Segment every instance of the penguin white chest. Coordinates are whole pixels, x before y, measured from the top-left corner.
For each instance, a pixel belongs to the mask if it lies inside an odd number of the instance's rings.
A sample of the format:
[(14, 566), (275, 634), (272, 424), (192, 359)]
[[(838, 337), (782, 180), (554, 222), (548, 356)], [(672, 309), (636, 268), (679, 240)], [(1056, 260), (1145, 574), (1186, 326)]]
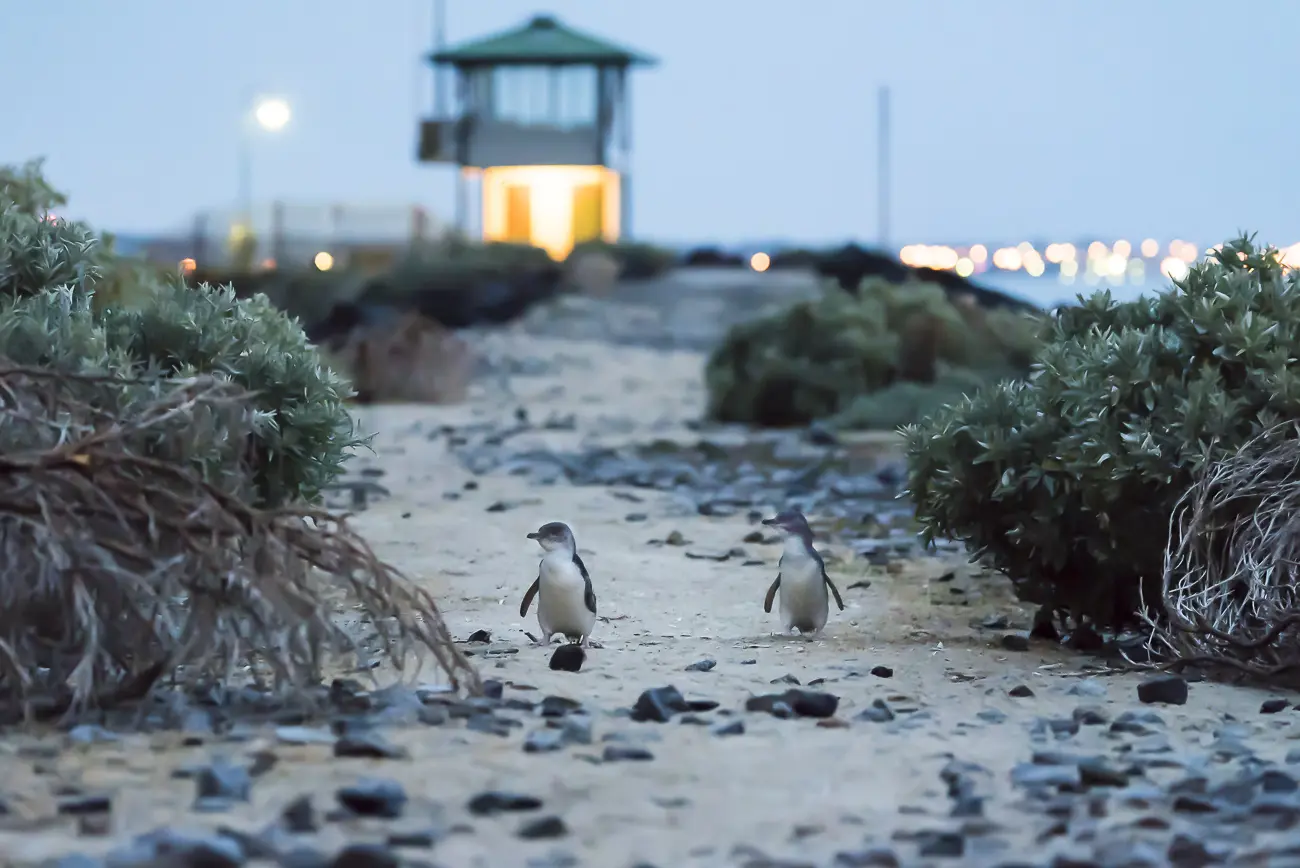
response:
[(824, 628), (829, 612), (829, 601), (821, 564), (806, 551), (801, 540), (793, 539), (787, 541), (780, 563), (780, 608), (783, 622), (787, 631), (796, 628), (802, 633), (814, 633)]
[(596, 614), (588, 609), (586, 602), (586, 581), (570, 553), (558, 551), (546, 555), (541, 561), (539, 573), (538, 615), (539, 625), (544, 635), (542, 641), (548, 641), (555, 633), (561, 633), (572, 639), (589, 636), (596, 620)]

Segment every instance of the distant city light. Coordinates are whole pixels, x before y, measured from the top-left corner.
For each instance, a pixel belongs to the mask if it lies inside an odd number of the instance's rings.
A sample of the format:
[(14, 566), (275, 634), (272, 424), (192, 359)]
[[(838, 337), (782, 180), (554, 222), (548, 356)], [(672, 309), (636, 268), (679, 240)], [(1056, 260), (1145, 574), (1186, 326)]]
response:
[(998, 268), (1003, 270), (1014, 271), (1020, 269), (1022, 262), (1022, 257), (1019, 251), (1014, 248), (1000, 248), (994, 252), (992, 259), (993, 265)]
[(1188, 264), (1182, 259), (1172, 255), (1162, 260), (1160, 268), (1161, 272), (1167, 277), (1173, 280), (1180, 280), (1186, 277), (1190, 270)]
[(962, 277), (969, 277), (975, 272), (975, 264), (971, 258), (965, 257), (960, 257), (955, 266), (955, 273)]
[(771, 262), (769, 254), (760, 251), (753, 254), (750, 259), (750, 267), (756, 272), (765, 272), (770, 266)]
[(1116, 241), (1112, 248), (1115, 255), (1123, 257), (1127, 259), (1130, 255), (1132, 251), (1132, 245), (1126, 240), (1121, 239)]
[(984, 264), (988, 258), (988, 251), (984, 244), (976, 244), (970, 248), (969, 255), (971, 262), (978, 266)]
[(276, 132), (284, 128), (289, 122), (291, 118), (291, 109), (287, 102), (281, 98), (269, 97), (258, 101), (254, 109), (254, 118), (260, 127), (271, 132)]
[(1106, 264), (1108, 274), (1113, 277), (1120, 277), (1124, 275), (1127, 267), (1127, 257), (1118, 253), (1114, 253), (1108, 259)]
[(1064, 277), (1073, 279), (1077, 274), (1079, 266), (1076, 260), (1071, 259), (1062, 262), (1060, 266), (1060, 274)]
[(1159, 250), (1159, 244), (1154, 238), (1149, 238), (1144, 240), (1141, 244), (1140, 250), (1143, 257), (1152, 258), (1158, 254)]
[(314, 257), (313, 262), (316, 268), (320, 271), (325, 272), (331, 270), (334, 264), (334, 258), (328, 251), (320, 251)]
[(261, 261), (260, 266), (263, 270), (271, 270), (276, 268), (276, 260), (273, 258), (266, 258)]
[(1109, 254), (1109, 250), (1103, 242), (1097, 241), (1092, 241), (1087, 248), (1087, 255), (1089, 260), (1105, 259)]

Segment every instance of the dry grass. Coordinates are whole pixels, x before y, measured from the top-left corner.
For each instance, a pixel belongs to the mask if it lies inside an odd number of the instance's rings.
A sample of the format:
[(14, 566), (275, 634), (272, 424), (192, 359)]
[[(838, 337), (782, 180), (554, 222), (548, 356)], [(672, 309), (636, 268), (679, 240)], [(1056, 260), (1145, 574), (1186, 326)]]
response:
[(264, 674), (268, 688), (291, 689), (314, 683), (330, 655), (356, 650), (355, 640), (337, 625), (339, 595), (368, 620), (386, 655), (400, 667), (413, 651), (428, 651), (455, 685), (473, 691), (479, 687), (478, 675), (455, 647), (432, 598), (378, 558), (345, 520), (308, 505), (264, 511), (247, 505), (249, 468), (238, 452), (254, 422), (245, 392), (226, 381), (206, 377), (149, 381), (0, 366), (0, 614), (0, 718), (60, 716), (143, 696), (162, 682), (219, 683), (248, 668)]
[(1164, 569), (1160, 615), (1149, 617), (1149, 650), (1172, 666), (1200, 664), (1243, 671), (1254, 676), (1272, 677), (1300, 672), (1300, 608), (1297, 591), (1300, 570), (1300, 431), (1293, 422), (1263, 432), (1231, 457), (1208, 468), (1180, 500), (1174, 512)]

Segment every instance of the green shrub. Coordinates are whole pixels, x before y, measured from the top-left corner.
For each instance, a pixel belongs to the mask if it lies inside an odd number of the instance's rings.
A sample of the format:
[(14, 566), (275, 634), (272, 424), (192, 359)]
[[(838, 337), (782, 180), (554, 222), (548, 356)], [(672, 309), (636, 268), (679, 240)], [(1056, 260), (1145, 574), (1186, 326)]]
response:
[(621, 242), (611, 243), (601, 240), (577, 243), (569, 254), (568, 259), (573, 260), (586, 253), (602, 253), (611, 256), (619, 266), (619, 277), (623, 279), (645, 279), (661, 275), (673, 267), (678, 256), (671, 250), (649, 244), (634, 242)]
[(158, 284), (150, 303), (133, 307), (111, 308), (102, 313), (102, 321), (110, 350), (121, 350), (134, 360), (181, 376), (220, 373), (251, 392), (259, 416), (254, 427), (255, 482), (260, 505), (277, 506), (295, 500), (313, 500), (341, 473), (350, 448), (361, 443), (353, 435), (353, 422), (344, 402), (351, 390), (340, 376), (325, 365), (297, 322), (275, 307), (264, 294), (239, 300), (231, 287), (189, 286), (179, 279)]
[(231, 287), (188, 286), (178, 274), (168, 277), (141, 262), (118, 256), (84, 224), (44, 218), (48, 204), (65, 201), (40, 176), (38, 162), (19, 169), (0, 169), (0, 353), (22, 364), (54, 366), (73, 364), (84, 346), (85, 365), (130, 365), (161, 375), (219, 374), (254, 392), (256, 416), (251, 445), (258, 505), (275, 506), (297, 499), (314, 500), (341, 471), (350, 447), (358, 444), (344, 400), (350, 390), (341, 378), (325, 366), (296, 321), (274, 307), (264, 295), (239, 300)]
[(1300, 417), (1300, 274), (1285, 271), (1274, 248), (1259, 249), (1243, 237), (1200, 263), (1166, 292), (1118, 304), (1104, 291), (1056, 315), (1029, 382), (1006, 382), (982, 391), (905, 430), (909, 467), (908, 486), (927, 540), (942, 536), (958, 539), (1010, 576), (1020, 597), (1105, 627), (1130, 624), (1143, 599), (1157, 603), (1171, 511), (1199, 468), (1225, 456), (1278, 421)]
[[(709, 417), (719, 421), (775, 426), (802, 425), (821, 418), (852, 427), (892, 428), (902, 421), (917, 421), (918, 416), (899, 416), (898, 407), (874, 417), (871, 409), (885, 407), (883, 401), (867, 400), (888, 387), (910, 383), (911, 407), (932, 406), (978, 384), (1026, 372), (1041, 326), (1038, 320), (1010, 311), (987, 312), (963, 301), (953, 302), (941, 287), (922, 283), (892, 284), (879, 278), (865, 281), (855, 295), (830, 283), (820, 297), (795, 304), (781, 312), (739, 324), (729, 331), (706, 365)], [(920, 391), (934, 393), (922, 399)]]

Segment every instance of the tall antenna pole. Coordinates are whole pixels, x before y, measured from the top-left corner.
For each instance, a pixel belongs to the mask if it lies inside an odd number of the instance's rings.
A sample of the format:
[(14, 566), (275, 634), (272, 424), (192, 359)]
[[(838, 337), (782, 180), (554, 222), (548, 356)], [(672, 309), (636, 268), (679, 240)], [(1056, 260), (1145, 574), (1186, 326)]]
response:
[(885, 84), (878, 89), (878, 192), (878, 244), (882, 251), (887, 250), (890, 242), (890, 88)]
[[(446, 40), (446, 5), (445, 0), (433, 0), (433, 36), (434, 52), (440, 52), (445, 48)], [(442, 119), (449, 110), (444, 86), (445, 80), (444, 71), (441, 64), (434, 64), (434, 93), (433, 106), (435, 118)]]

